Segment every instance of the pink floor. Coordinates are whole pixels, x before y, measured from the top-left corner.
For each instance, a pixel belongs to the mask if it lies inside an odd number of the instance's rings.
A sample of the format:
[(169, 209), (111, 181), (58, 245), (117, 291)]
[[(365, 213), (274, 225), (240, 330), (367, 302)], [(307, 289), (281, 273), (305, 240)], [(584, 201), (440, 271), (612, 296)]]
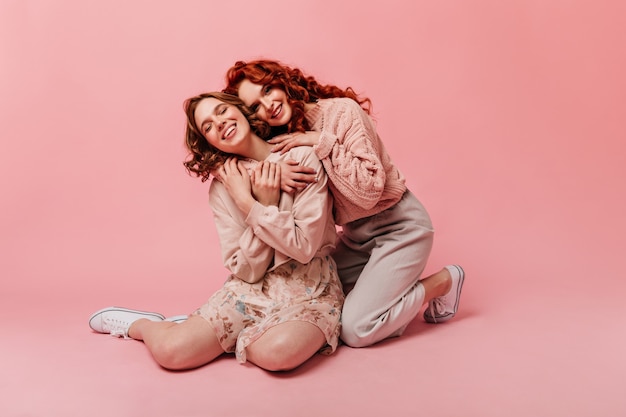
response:
[[(626, 411), (623, 384), (626, 377), (623, 297), (609, 290), (590, 293), (584, 289), (549, 288), (541, 294), (535, 285), (527, 285), (513, 265), (506, 273), (507, 282), (495, 283), (504, 276), (493, 269), (470, 264), (459, 317), (447, 324), (429, 325), (417, 318), (402, 337), (361, 350), (341, 346), (333, 357), (317, 356), (294, 372), (271, 374), (250, 365), (239, 365), (232, 357), (223, 358), (205, 367), (187, 372), (168, 372), (156, 366), (141, 343), (93, 333), (87, 327), (88, 314), (114, 300), (137, 307), (161, 306), (164, 314), (181, 313), (180, 303), (170, 299), (194, 296), (181, 290), (141, 296), (141, 303), (131, 303), (131, 298), (140, 299), (136, 294), (56, 294), (51, 297), (3, 293), (3, 340), (0, 350), (1, 416), (312, 416), (327, 415), (468, 416), (622, 416)], [(564, 265), (546, 273), (566, 273), (574, 280), (580, 279)]]
[[(626, 248), (626, 77), (626, 3), (620, 0), (508, 0), (391, 0), (380, 3), (351, 0), (211, 2), (205, 0), (102, 2), (75, 0), (0, 0), (0, 417), (306, 417), (310, 416), (489, 417), (622, 417), (626, 415), (626, 278), (624, 255)], [(222, 88), (224, 71), (237, 60), (262, 56), (284, 60), (332, 83), (353, 87), (373, 99), (379, 133), (412, 189), (430, 211), (437, 232), (427, 272), (432, 273), (448, 263), (460, 263), (468, 273), (458, 316), (446, 324), (428, 325), (418, 316), (402, 337), (359, 350), (341, 346), (332, 357), (316, 357), (291, 373), (272, 374), (226, 357), (189, 373), (160, 370), (141, 343), (92, 333), (87, 324), (91, 312), (110, 305), (158, 311), (166, 315), (186, 313), (201, 305), (226, 277), (206, 195), (207, 185), (189, 177), (182, 168), (183, 100), (202, 91)]]

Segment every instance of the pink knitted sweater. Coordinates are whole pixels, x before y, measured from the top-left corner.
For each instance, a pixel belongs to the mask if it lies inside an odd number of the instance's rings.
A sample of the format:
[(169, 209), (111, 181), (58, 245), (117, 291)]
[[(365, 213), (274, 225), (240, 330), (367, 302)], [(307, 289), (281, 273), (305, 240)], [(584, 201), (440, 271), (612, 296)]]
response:
[(312, 130), (321, 132), (319, 142), (314, 148), (316, 155), (320, 159), (329, 178), (329, 186), (334, 198), (334, 212), (335, 222), (340, 225), (379, 213), (397, 203), (406, 190), (405, 179), (392, 161), (376, 131), (374, 123), (356, 101), (346, 98), (320, 99), (316, 106), (304, 114)]

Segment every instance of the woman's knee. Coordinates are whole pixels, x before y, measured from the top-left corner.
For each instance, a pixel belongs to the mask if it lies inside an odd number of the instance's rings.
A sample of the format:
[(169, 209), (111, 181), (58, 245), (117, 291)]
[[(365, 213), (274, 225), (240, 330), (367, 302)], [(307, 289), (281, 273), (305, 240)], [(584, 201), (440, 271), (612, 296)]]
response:
[(341, 321), (342, 319), (340, 338), (346, 345), (355, 348), (367, 347), (383, 339), (384, 329), (390, 328), (391, 323), (388, 322), (389, 318), (389, 310), (382, 314), (374, 314), (372, 311), (364, 310), (362, 305), (354, 300), (348, 300), (356, 302), (345, 302), (342, 312)]
[(355, 348), (365, 347), (371, 344), (368, 339), (367, 334), (359, 331), (358, 327), (349, 325), (342, 324), (341, 333), (341, 340), (348, 346)]
[(274, 334), (270, 340), (266, 340), (261, 344), (250, 347), (253, 349), (254, 363), (258, 366), (269, 371), (285, 371), (293, 369), (300, 365), (303, 361), (300, 359), (301, 353), (295, 345), (294, 347), (294, 340), (287, 335), (283, 334)]
[(175, 340), (167, 339), (169, 340), (163, 340), (151, 346), (151, 353), (157, 363), (164, 368), (172, 370), (183, 370), (186, 364), (184, 357), (185, 349)]
[(299, 366), (317, 352), (325, 342), (325, 337), (319, 329), (310, 323), (292, 322), (284, 325), (277, 326), (269, 331), (261, 338), (248, 347), (248, 356), (250, 360), (258, 366), (269, 371), (284, 371), (291, 370)]
[(374, 325), (373, 320), (368, 317), (368, 312), (363, 310), (357, 303), (351, 303), (348, 298), (342, 309), (341, 324), (341, 340), (347, 345), (351, 347), (363, 347), (368, 345), (368, 337)]

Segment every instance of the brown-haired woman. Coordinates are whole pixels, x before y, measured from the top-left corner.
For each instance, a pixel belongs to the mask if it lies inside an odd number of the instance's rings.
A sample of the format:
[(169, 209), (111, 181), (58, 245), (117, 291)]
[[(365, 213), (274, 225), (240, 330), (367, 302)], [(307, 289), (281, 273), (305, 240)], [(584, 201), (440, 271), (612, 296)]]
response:
[[(302, 364), (317, 352), (331, 353), (336, 349), (340, 328), (340, 314), (343, 296), (334, 261), (329, 255), (335, 243), (336, 233), (332, 215), (332, 199), (327, 189), (327, 181), (320, 163), (310, 148), (295, 148), (284, 156), (271, 152), (272, 145), (262, 138), (268, 127), (254, 117), (238, 98), (221, 93), (207, 93), (189, 99), (184, 103), (187, 117), (186, 144), (191, 156), (184, 162), (189, 172), (206, 181), (212, 171), (218, 171), (221, 181), (211, 181), (209, 195), (225, 265), (232, 273), (223, 286), (202, 306), (180, 323), (169, 321), (161, 314), (115, 307), (105, 308), (94, 313), (88, 322), (94, 331), (143, 341), (154, 358), (164, 368), (178, 370), (198, 367), (210, 362), (225, 352), (234, 352), (240, 362), (249, 361), (269, 371), (290, 370)], [(320, 172), (317, 182), (294, 194), (285, 193), (280, 191), (280, 162), (286, 158), (293, 159)], [(258, 162), (249, 173), (235, 156)]]

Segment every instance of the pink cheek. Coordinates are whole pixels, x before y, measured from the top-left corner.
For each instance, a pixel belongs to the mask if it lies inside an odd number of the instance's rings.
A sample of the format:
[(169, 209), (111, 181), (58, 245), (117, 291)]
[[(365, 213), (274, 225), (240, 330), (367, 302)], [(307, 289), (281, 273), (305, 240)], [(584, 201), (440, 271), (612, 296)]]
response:
[(272, 120), (269, 116), (269, 115), (266, 111), (262, 113), (263, 114), (259, 116), (260, 119), (269, 124), (272, 124)]

